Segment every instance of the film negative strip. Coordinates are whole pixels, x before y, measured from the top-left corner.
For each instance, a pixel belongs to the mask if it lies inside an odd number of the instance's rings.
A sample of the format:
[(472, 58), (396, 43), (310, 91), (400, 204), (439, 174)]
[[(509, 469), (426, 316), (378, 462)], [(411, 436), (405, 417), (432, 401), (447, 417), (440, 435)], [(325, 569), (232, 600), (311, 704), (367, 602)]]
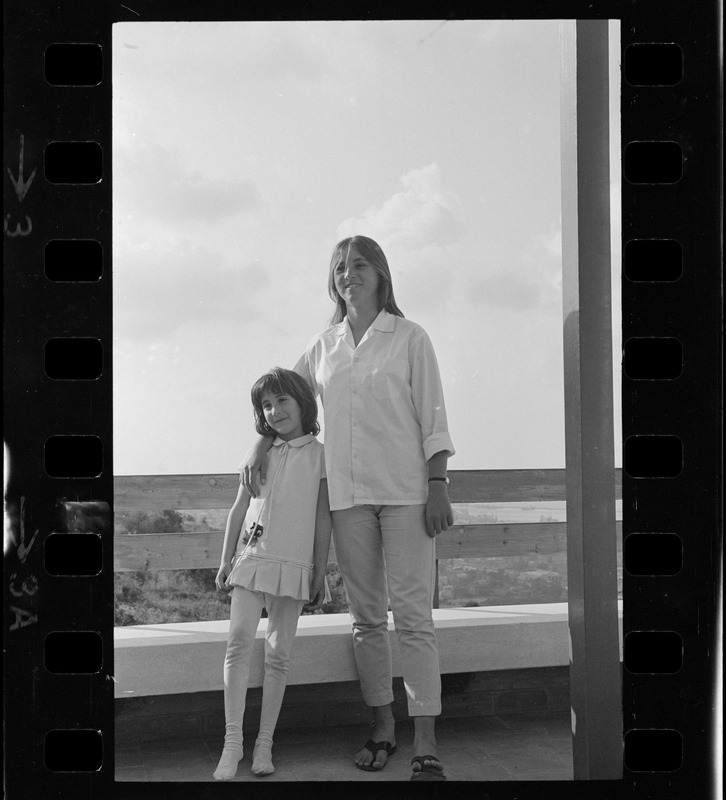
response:
[[(237, 3), (138, 2), (127, 4), (14, 0), (5, 4), (6, 99), (5, 156), (5, 630), (6, 785), (8, 798), (90, 798), (159, 796), (161, 786), (114, 781), (114, 703), (112, 339), (112, 26), (115, 22), (245, 20)], [(420, 8), (414, 13), (427, 18), (608, 19), (621, 19), (623, 398), (623, 775), (617, 780), (549, 784), (559, 797), (715, 798), (718, 784), (721, 564), (721, 232), (720, 4), (593, 2), (497, 2), (482, 9)], [(504, 782), (476, 788), (484, 797), (542, 797), (542, 784)], [(391, 9), (366, 6), (353, 19), (391, 19)], [(341, 10), (315, 7), (317, 19), (339, 19)], [(247, 19), (266, 19), (268, 8), (244, 8)], [(201, 796), (200, 786), (183, 785), (174, 794)]]
[[(687, 20), (679, 34), (656, 18), (648, 22), (648, 41), (633, 42), (623, 50), (622, 104), (640, 107), (639, 114), (623, 114), (623, 176), (630, 188), (623, 196), (623, 358), (624, 491), (624, 557), (626, 597), (641, 598), (626, 617), (624, 648), (625, 684), (624, 766), (633, 776), (647, 771), (651, 786), (667, 792), (671, 775), (695, 774), (700, 760), (704, 777), (699, 793), (719, 792), (705, 775), (713, 776), (714, 722), (690, 717), (698, 693), (712, 691), (718, 679), (714, 669), (718, 651), (714, 633), (703, 637), (697, 610), (711, 604), (718, 593), (718, 575), (706, 565), (719, 563), (718, 504), (714, 496), (705, 515), (685, 499), (697, 496), (707, 470), (718, 462), (718, 448), (694, 418), (695, 407), (714, 409), (715, 399), (697, 398), (698, 386), (718, 362), (716, 341), (699, 319), (706, 283), (717, 278), (696, 272), (693, 264), (719, 260), (715, 239), (710, 246), (700, 239), (704, 220), (717, 214), (716, 195), (701, 195), (709, 149), (715, 155), (716, 128), (697, 112), (690, 122), (671, 116), (667, 109), (675, 102), (688, 103), (698, 95), (697, 83), (706, 77), (693, 72), (694, 43), (709, 41), (708, 29), (690, 29)], [(695, 156), (690, 135), (698, 129), (702, 156)], [(702, 572), (710, 576), (702, 585), (696, 576)]]
[(110, 129), (107, 124), (110, 113), (110, 30), (88, 7), (86, 17), (40, 3), (6, 7), (7, 114), (5, 133), (5, 211), (4, 222), (6, 325), (5, 504), (6, 512), (5, 566), (6, 722), (13, 732), (8, 738), (7, 796), (103, 796), (108, 790), (108, 770), (113, 761), (113, 600), (108, 579), (113, 573), (111, 509), (113, 495), (111, 417)]

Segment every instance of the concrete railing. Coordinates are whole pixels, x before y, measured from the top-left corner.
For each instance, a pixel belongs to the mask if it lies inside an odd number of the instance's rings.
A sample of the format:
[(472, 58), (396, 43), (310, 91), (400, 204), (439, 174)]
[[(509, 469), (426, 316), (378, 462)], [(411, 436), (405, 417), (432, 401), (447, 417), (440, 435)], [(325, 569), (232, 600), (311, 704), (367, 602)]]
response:
[[(435, 609), (434, 618), (439, 646), (441, 674), (563, 666), (569, 663), (569, 640), (566, 603), (507, 606)], [(222, 671), (229, 623), (221, 621), (132, 626), (115, 629), (115, 692), (117, 698), (218, 691), (223, 688)], [(347, 614), (301, 616), (289, 680), (289, 685), (332, 683), (356, 680), (357, 675), (352, 648), (351, 625)], [(259, 623), (250, 678), (250, 687), (262, 685), (264, 657), (263, 647), (266, 624), (264, 619)], [(394, 676), (401, 676), (398, 647), (392, 621), (389, 616)]]
[[(566, 603), (435, 609), (434, 616), (440, 647), (442, 674), (567, 666), (570, 658)], [(132, 626), (115, 628), (115, 664), (116, 698), (123, 698), (221, 691), (222, 670), (229, 620)], [(236, 475), (170, 476), (131, 476), (115, 478), (115, 512), (230, 508), (239, 481)], [(509, 556), (566, 552), (566, 522), (459, 524), (437, 538), (437, 558)], [(305, 616), (301, 617), (289, 685), (337, 683), (356, 679), (348, 614)], [(115, 570), (214, 568), (218, 565), (223, 536), (221, 531), (115, 536)], [(565, 470), (450, 471), (452, 503), (527, 503), (565, 499)], [(261, 620), (258, 630), (250, 686), (261, 686), (266, 619)], [(397, 639), (391, 636), (395, 675), (400, 675)], [(621, 498), (621, 470), (615, 473), (616, 497)], [(617, 548), (621, 549), (620, 522)]]
[[(236, 494), (239, 480), (236, 474), (214, 475), (120, 476), (115, 478), (114, 505), (116, 514), (173, 510), (195, 511), (229, 509)], [(488, 523), (460, 522), (455, 518), (454, 527), (437, 537), (437, 558), (509, 557), (530, 554), (550, 554), (567, 552), (566, 522)], [(116, 535), (114, 539), (114, 570), (119, 572), (140, 570), (217, 568), (224, 538), (221, 531), (190, 532), (134, 535)], [(503, 503), (522, 504), (565, 500), (565, 470), (496, 470), (450, 471), (449, 495), (453, 504)], [(616, 498), (622, 497), (622, 474), (619, 468), (614, 475)], [(618, 548), (622, 547), (618, 523)], [(331, 547), (331, 561), (335, 557)]]

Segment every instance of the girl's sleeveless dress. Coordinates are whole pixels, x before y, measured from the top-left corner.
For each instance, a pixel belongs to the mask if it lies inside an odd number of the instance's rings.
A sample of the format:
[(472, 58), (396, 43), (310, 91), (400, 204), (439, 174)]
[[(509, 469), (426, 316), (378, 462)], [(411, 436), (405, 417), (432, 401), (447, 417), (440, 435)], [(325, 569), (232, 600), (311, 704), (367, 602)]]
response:
[[(277, 437), (269, 453), (267, 484), (261, 485), (258, 497), (250, 500), (227, 583), (255, 591), (309, 601), (317, 502), (321, 479), (325, 478), (324, 447), (311, 434), (287, 442)], [(326, 600), (330, 598), (326, 580), (325, 585)]]

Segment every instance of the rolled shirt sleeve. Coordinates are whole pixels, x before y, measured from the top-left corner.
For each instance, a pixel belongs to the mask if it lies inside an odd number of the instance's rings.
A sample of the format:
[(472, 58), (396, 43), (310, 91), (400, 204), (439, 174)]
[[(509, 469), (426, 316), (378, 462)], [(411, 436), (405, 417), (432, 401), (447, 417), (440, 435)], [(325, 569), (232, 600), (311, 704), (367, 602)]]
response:
[(449, 433), (443, 391), (438, 364), (431, 341), (423, 329), (419, 329), (419, 336), (411, 337), (410, 348), (411, 380), (411, 392), (412, 400), (418, 416), (422, 434), (422, 444), (426, 461), (438, 452), (447, 451), (450, 457), (454, 455), (455, 450)]

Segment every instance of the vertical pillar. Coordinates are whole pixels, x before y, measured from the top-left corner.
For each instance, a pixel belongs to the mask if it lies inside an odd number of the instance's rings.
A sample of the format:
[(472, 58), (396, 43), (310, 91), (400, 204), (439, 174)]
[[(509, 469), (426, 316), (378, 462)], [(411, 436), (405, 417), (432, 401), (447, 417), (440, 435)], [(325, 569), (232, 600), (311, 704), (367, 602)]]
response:
[(563, 293), (568, 588), (570, 647), (570, 682), (575, 779), (617, 779), (622, 777), (622, 708), (617, 605), (617, 563), (615, 509), (610, 257), (608, 20), (563, 21), (562, 25), (561, 118)]

